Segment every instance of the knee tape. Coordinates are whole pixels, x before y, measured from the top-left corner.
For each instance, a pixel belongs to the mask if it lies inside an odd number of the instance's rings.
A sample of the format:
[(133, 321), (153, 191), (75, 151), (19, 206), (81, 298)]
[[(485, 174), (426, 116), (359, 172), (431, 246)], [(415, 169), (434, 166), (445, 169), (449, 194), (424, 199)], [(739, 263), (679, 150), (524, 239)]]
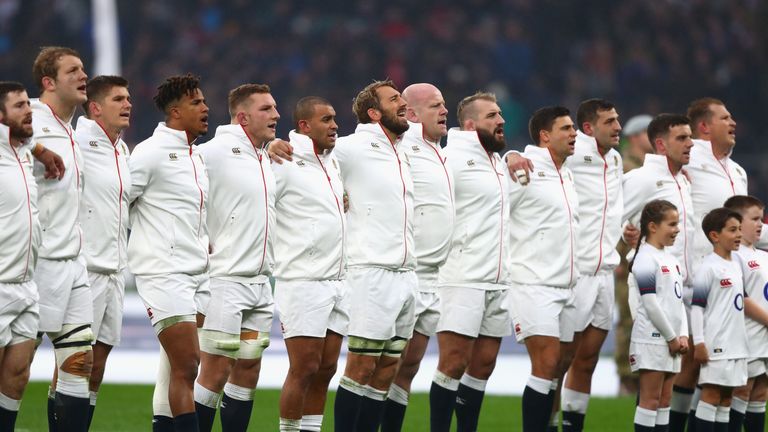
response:
[(270, 344), (269, 332), (252, 332), (250, 331), (241, 333), (240, 348), (237, 358), (249, 360), (257, 359), (261, 358), (263, 352)]
[(408, 340), (396, 336), (386, 342), (383, 351), (383, 355), (390, 357), (399, 358), (406, 347)]
[(57, 382), (57, 392), (75, 397), (88, 397), (88, 383), (93, 363), (88, 358), (88, 352), (92, 350), (91, 342), (95, 339), (89, 324), (80, 325), (72, 324), (64, 324), (60, 332), (51, 335), (57, 366), (59, 370)]
[(355, 336), (349, 336), (348, 341), (348, 346), (349, 352), (360, 355), (364, 355), (378, 357), (381, 355), (384, 350), (385, 346), (388, 341), (382, 340), (373, 340)]
[(218, 355), (235, 359), (237, 358), (238, 351), (240, 348), (240, 342), (239, 335), (226, 333), (221, 331), (200, 329), (198, 333), (199, 342), (201, 351), (214, 355)]

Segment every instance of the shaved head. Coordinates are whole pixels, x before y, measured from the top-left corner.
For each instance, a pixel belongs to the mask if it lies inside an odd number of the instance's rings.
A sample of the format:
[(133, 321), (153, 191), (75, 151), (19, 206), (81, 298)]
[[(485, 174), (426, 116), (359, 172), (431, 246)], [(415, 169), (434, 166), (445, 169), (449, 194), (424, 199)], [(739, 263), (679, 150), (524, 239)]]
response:
[(432, 141), (438, 141), (447, 134), (447, 112), (444, 99), (439, 89), (433, 85), (428, 83), (417, 83), (409, 86), (403, 91), (402, 95), (407, 103), (406, 117), (410, 122), (423, 124), (423, 133)]
[(440, 93), (439, 89), (433, 85), (428, 83), (416, 83), (418, 84), (413, 84), (405, 88), (402, 94), (403, 98), (405, 99), (409, 106), (423, 106), (427, 100), (436, 93)]

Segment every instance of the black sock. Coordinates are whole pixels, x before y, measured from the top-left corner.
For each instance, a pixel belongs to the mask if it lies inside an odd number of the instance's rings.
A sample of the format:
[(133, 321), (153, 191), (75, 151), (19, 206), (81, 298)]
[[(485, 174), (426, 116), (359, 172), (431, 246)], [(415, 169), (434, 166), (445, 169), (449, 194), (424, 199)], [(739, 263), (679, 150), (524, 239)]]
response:
[(87, 431), (88, 427), (88, 414), (90, 402), (88, 398), (80, 398), (71, 396), (56, 392), (55, 396), (56, 430), (70, 432)]
[[(695, 412), (696, 406), (686, 408), (684, 412), (677, 411), (673, 409), (670, 410), (669, 432), (684, 432), (686, 428), (686, 423), (692, 424), (696, 422), (691, 417), (691, 421), (689, 421), (689, 414), (688, 412), (692, 407)], [(673, 401), (675, 401), (675, 392), (686, 396), (693, 395), (694, 389), (677, 386), (673, 386)], [(639, 390), (638, 392), (638, 399), (639, 397)], [(675, 406), (673, 402), (673, 407)]]
[(159, 415), (154, 415), (152, 422), (152, 432), (174, 432), (174, 422), (172, 417), (165, 416)]
[(717, 432), (728, 432), (729, 428), (729, 423), (725, 422), (715, 422), (714, 427), (714, 431)]
[[(692, 407), (694, 408), (689, 412), (688, 416), (687, 425), (687, 432), (696, 432), (699, 430), (698, 427), (700, 423), (696, 421), (696, 407)], [(714, 426), (714, 421), (713, 424)]]
[(550, 424), (547, 429), (547, 432), (558, 432), (558, 426), (556, 425), (552, 425)]
[(635, 423), (634, 424), (634, 432), (654, 432), (654, 427), (645, 426)]
[(382, 415), (384, 404), (384, 400), (376, 400), (369, 397), (363, 396), (361, 401), (359, 414), (357, 420), (357, 426), (354, 431), (363, 432), (376, 432), (381, 422)]
[(334, 430), (337, 432), (346, 432), (355, 430), (358, 416), (363, 397), (347, 389), (340, 385), (337, 391), (334, 404)]
[(470, 387), (461, 383), (458, 389), (455, 409), (457, 421), (457, 432), (475, 432), (477, 429), (481, 407), (484, 396), (484, 392)]
[(522, 408), (523, 432), (536, 432), (546, 430), (549, 422), (549, 418), (551, 414), (552, 403), (555, 393), (551, 391), (547, 394), (543, 394), (526, 385), (522, 398)]
[(95, 410), (95, 404), (91, 404), (89, 403), (88, 422), (88, 429), (90, 429)]
[(199, 432), (198, 424), (198, 420), (195, 412), (188, 413), (182, 414), (174, 417), (174, 430), (177, 432)]
[(455, 407), (457, 391), (446, 388), (432, 381), (429, 395), (430, 411), (430, 428), (431, 432), (449, 432)]
[(401, 431), (407, 406), (388, 398), (385, 402), (381, 426), (381, 432), (397, 432)]
[(700, 418), (696, 416), (692, 422), (691, 422), (689, 418), (689, 426), (695, 423), (696, 430), (699, 432), (715, 432), (715, 422), (711, 422)]
[(745, 432), (764, 432), (765, 428), (765, 412), (753, 412), (747, 411), (745, 417), (744, 424), (744, 428)]
[(242, 431), (247, 430), (249, 423), (251, 414), (253, 407), (253, 400), (244, 401), (232, 398), (224, 392), (220, 406), (220, 418), (223, 431)]
[(216, 409), (209, 407), (198, 402), (195, 402), (195, 410), (197, 417), (200, 432), (211, 432), (215, 418), (216, 413)]
[(573, 411), (563, 411), (562, 414), (563, 419), (562, 424), (562, 428), (563, 432), (582, 432), (585, 418), (585, 414), (580, 413)]
[(728, 431), (731, 432), (731, 431), (736, 432), (741, 432), (745, 421), (745, 414), (737, 411), (731, 408), (729, 415), (729, 426)]
[(47, 402), (47, 408), (48, 428), (49, 432), (56, 432), (56, 422), (55, 403), (55, 399), (51, 397), (48, 397)]
[(669, 424), (661, 425), (656, 424), (653, 430), (655, 432), (668, 432), (669, 430)]
[(0, 431), (15, 431), (15, 424), (18, 412), (4, 409), (5, 408), (0, 407)]

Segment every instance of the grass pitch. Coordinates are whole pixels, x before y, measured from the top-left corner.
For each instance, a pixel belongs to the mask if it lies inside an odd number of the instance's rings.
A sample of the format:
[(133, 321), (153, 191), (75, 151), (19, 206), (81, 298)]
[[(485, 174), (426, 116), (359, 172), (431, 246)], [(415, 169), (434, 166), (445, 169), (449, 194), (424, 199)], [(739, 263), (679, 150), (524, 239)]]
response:
[[(127, 385), (105, 384), (101, 389), (91, 431), (151, 431), (151, 415), (152, 385)], [(592, 432), (632, 430), (635, 401), (635, 397), (621, 398), (592, 398), (584, 429)], [(483, 403), (479, 427), (479, 431), (521, 431), (521, 397), (486, 396)], [(47, 383), (33, 382), (27, 388), (17, 422), (17, 431), (47, 431), (46, 405)], [(262, 390), (257, 393), (249, 430), (256, 431), (277, 431), (279, 390)], [(412, 394), (403, 431), (429, 431), (428, 393)], [(330, 393), (324, 420), (323, 431), (333, 431), (332, 404), (334, 395)], [(220, 431), (218, 417), (213, 430)]]

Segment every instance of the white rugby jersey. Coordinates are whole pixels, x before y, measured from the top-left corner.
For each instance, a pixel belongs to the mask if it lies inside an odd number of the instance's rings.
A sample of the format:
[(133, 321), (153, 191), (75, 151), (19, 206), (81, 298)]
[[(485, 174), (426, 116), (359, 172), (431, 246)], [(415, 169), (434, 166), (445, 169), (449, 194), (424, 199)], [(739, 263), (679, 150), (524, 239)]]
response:
[(497, 153), (489, 153), (482, 146), (476, 131), (462, 131), (453, 127), (449, 132), (445, 151), (446, 164), (454, 180), (456, 215), (454, 237), (447, 260), (439, 270), (437, 286), (454, 286), (493, 290), (506, 289), (509, 282), (510, 273), (508, 256), (509, 204), (509, 183), (506, 166)]
[(0, 250), (0, 283), (21, 283), (31, 280), (37, 259), (42, 233), (37, 210), (37, 187), (32, 174), (32, 157), (28, 149), (16, 148), (9, 143), (9, 127), (0, 123), (0, 228), (0, 244), (4, 246)]
[[(689, 164), (685, 166), (691, 185), (691, 193), (696, 226), (701, 228), (701, 223), (705, 215), (710, 211), (716, 208), (723, 207), (724, 202), (733, 195), (748, 195), (748, 186), (746, 171), (737, 163), (730, 158), (730, 154), (723, 159), (717, 159), (714, 154), (711, 142), (699, 139), (693, 139), (694, 146), (691, 150)], [(696, 229), (694, 256), (697, 262), (711, 251), (711, 245), (701, 229)]]
[(693, 283), (693, 294), (692, 307), (703, 308), (703, 335), (699, 334), (696, 325), (692, 327), (694, 343), (705, 342), (711, 360), (747, 358), (749, 354), (745, 327), (744, 304), (744, 293), (741, 268), (736, 253), (732, 255), (732, 260), (726, 260), (713, 252), (706, 256), (698, 268)]
[[(768, 252), (746, 246), (742, 244), (736, 253), (743, 275), (745, 292), (748, 297), (762, 308), (768, 309)], [(747, 336), (749, 343), (749, 354), (751, 358), (768, 358), (768, 328), (745, 316)]]
[(655, 318), (641, 302), (636, 313), (631, 334), (631, 340), (636, 343), (664, 345), (673, 337), (688, 336), (685, 307), (683, 301), (683, 278), (679, 262), (674, 256), (649, 244), (643, 243), (640, 247), (632, 265), (632, 273), (636, 278), (640, 296), (654, 295), (663, 316), (655, 319), (663, 319), (674, 333), (666, 337), (660, 329), (664, 326), (654, 324)]
[(84, 253), (89, 271), (103, 273), (112, 273), (124, 270), (127, 263), (127, 233), (129, 198), (131, 179), (128, 163), (129, 150), (126, 144), (119, 138), (113, 143), (103, 128), (98, 123), (83, 116), (78, 119), (75, 136), (82, 153), (84, 178), (82, 199), (80, 209), (80, 218), (83, 224), (84, 240)]
[(343, 199), (343, 186), (338, 164), (332, 150), (317, 155), (311, 137), (291, 131), (289, 137), (293, 150), (293, 160), (273, 165), (276, 188), (276, 204), (277, 224), (274, 232), (275, 246), (275, 278), (282, 280), (336, 280), (345, 278), (345, 219)]
[(681, 170), (675, 176), (670, 171), (666, 156), (651, 154), (646, 154), (643, 166), (633, 170), (624, 175), (623, 187), (624, 201), (624, 215), (622, 219), (630, 222), (639, 229), (640, 216), (645, 205), (649, 202), (656, 199), (664, 199), (675, 205), (679, 214), (679, 224), (680, 232), (677, 236), (673, 245), (667, 249), (682, 265), (684, 286), (689, 287), (692, 283), (692, 276), (693, 250), (695, 231), (702, 229), (696, 226), (694, 218), (694, 212), (691, 197), (691, 185)]
[(136, 275), (148, 275), (168, 273), (199, 274), (208, 269), (208, 237), (206, 223), (206, 202), (208, 194), (208, 178), (202, 158), (197, 149), (188, 139), (186, 132), (169, 128), (162, 121), (156, 128), (153, 135), (135, 147), (129, 161), (132, 180), (130, 195), (131, 206), (129, 211), (131, 234), (128, 243), (128, 267)]
[[(446, 261), (451, 244), (455, 214), (452, 173), (446, 165), (446, 155), (439, 142), (432, 142), (423, 135), (423, 125), (419, 123), (409, 123), (410, 127), (403, 137), (401, 148), (410, 160), (414, 191), (414, 230), (415, 254), (417, 261), (417, 274), (436, 272)], [(430, 289), (420, 285), (419, 290)]]
[(260, 143), (253, 143), (240, 124), (219, 126), (213, 139), (199, 147), (199, 152), (204, 161), (209, 178), (209, 192), (207, 204), (207, 221), (211, 254), (209, 272), (212, 277), (244, 283), (265, 283), (274, 268), (273, 245), (275, 222), (275, 182), (268, 155)]
[(339, 163), (343, 182), (349, 201), (346, 252), (348, 266), (379, 267), (392, 270), (414, 270), (416, 265), (414, 250), (413, 219), (414, 211), (412, 182), (409, 157), (401, 151), (401, 138), (391, 142), (379, 123), (357, 124), (354, 134), (337, 139), (334, 153)]
[(43, 233), (39, 256), (46, 259), (72, 259), (80, 254), (83, 241), (79, 212), (83, 182), (83, 161), (80, 149), (75, 140), (74, 132), (70, 123), (71, 119), (62, 119), (55, 114), (50, 106), (37, 99), (31, 99), (34, 135), (32, 139), (35, 143), (40, 143), (60, 156), (64, 162), (65, 172), (62, 179), (45, 179), (45, 167), (39, 162), (35, 160), (33, 172), (38, 188), (38, 200), (39, 218)]
[(600, 153), (596, 139), (579, 131), (576, 138), (574, 154), (566, 159), (565, 165), (573, 174), (575, 187), (578, 197), (580, 224), (577, 245), (577, 266), (580, 274), (591, 275), (612, 271), (620, 262), (619, 254), (616, 248), (622, 232), (623, 200), (622, 184), (623, 176), (623, 164), (621, 156), (615, 149), (611, 149), (604, 155)]
[(572, 172), (565, 166), (557, 169), (548, 148), (528, 145), (522, 155), (532, 161), (534, 166), (528, 185), (522, 186), (509, 180), (510, 186), (509, 204), (510, 208), (510, 220), (509, 231), (510, 235), (509, 252), (511, 280), (517, 284), (526, 285), (542, 285), (559, 288), (571, 288), (576, 282), (579, 273), (576, 264), (576, 243), (578, 239), (579, 220), (578, 209), (579, 203)]

